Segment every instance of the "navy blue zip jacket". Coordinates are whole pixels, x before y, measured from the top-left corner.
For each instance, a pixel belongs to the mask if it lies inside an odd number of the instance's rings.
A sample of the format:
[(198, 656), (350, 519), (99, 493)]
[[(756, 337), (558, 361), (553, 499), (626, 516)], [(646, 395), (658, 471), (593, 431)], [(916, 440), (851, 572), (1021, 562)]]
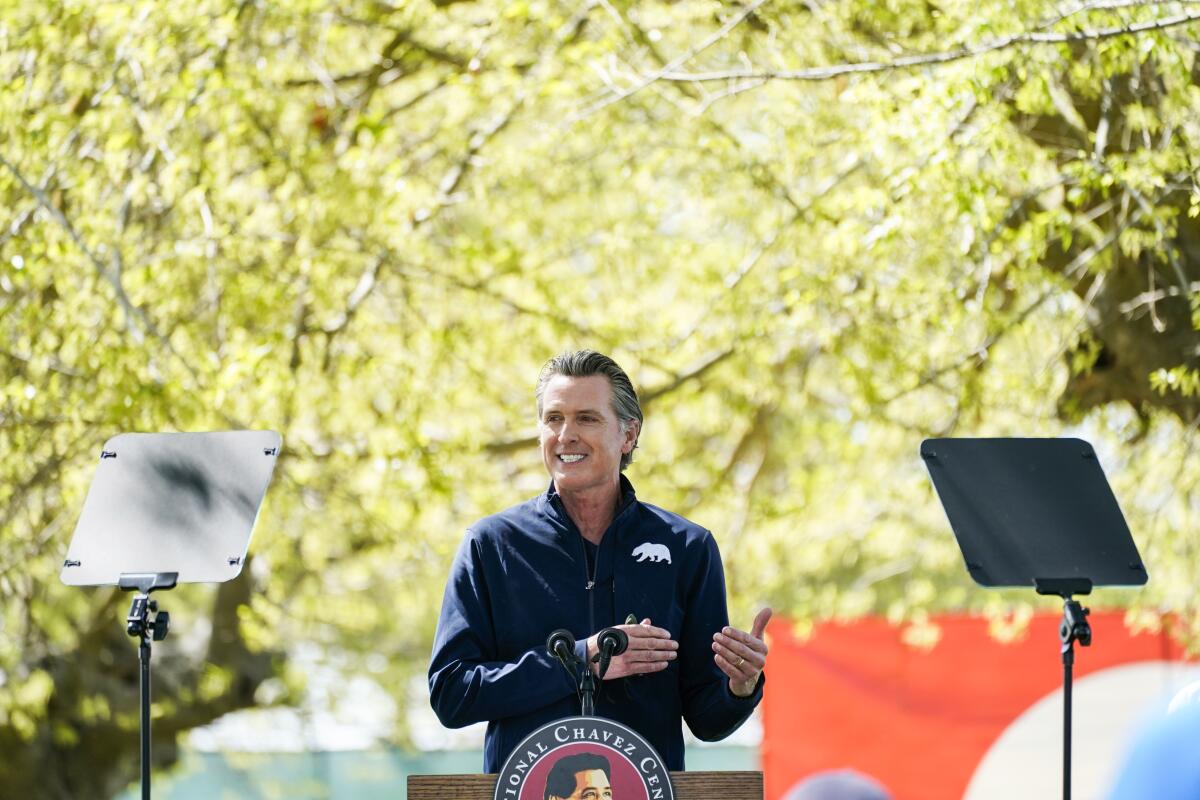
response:
[(713, 741), (726, 737), (744, 722), (762, 697), (762, 677), (752, 696), (740, 699), (728, 690), (728, 679), (713, 662), (712, 635), (728, 623), (723, 570), (716, 543), (709, 532), (682, 517), (637, 500), (631, 484), (622, 476), (622, 501), (599, 546), (591, 575), (584, 540), (551, 485), (549, 492), (478, 522), (469, 529), (456, 555), (446, 587), (428, 675), (432, 707), (444, 725), (454, 728), (487, 720), (483, 770), (498, 773), (508, 755), (529, 733), (550, 721), (580, 713), (576, 682), (544, 648), (551, 631), (564, 627), (577, 637), (577, 655), (582, 659), (585, 639), (606, 626), (623, 623), (628, 615), (666, 629), (679, 644), (678, 657), (660, 672), (600, 682), (595, 713), (632, 727), (655, 747), (671, 771), (685, 768), (681, 717), (699, 739)]

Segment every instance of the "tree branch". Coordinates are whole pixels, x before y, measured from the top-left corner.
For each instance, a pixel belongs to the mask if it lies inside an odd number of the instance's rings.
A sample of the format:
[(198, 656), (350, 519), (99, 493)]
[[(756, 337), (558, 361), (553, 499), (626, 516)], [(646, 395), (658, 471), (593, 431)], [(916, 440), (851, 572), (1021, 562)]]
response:
[(771, 250), (785, 231), (802, 221), (810, 210), (844, 181), (863, 166), (864, 162), (855, 156), (838, 174), (829, 179), (823, 187), (801, 204), (789, 198), (790, 211), (787, 218), (761, 239), (743, 259), (736, 270), (726, 276), (721, 291), (710, 300), (702, 313), (698, 315), (688, 329), (673, 339), (670, 345), (671, 349), (678, 348), (698, 331), (704, 320), (710, 318), (717, 304), (734, 292), (767, 252)]
[(1062, 10), (1055, 16), (1038, 25), (1039, 30), (1052, 27), (1076, 15), (1096, 11), (1117, 11), (1135, 8), (1156, 7), (1167, 5), (1191, 5), (1196, 4), (1196, 0), (1091, 0), (1077, 4), (1073, 7)]
[(884, 407), (914, 392), (936, 383), (942, 376), (956, 371), (969, 364), (982, 365), (986, 360), (987, 351), (997, 344), (1003, 336), (1019, 327), (1039, 308), (1051, 298), (1058, 295), (1058, 287), (1053, 287), (1046, 290), (1017, 314), (1014, 319), (1003, 327), (991, 333), (976, 347), (963, 357), (929, 370), (912, 386), (906, 387), (879, 401), (879, 406)]
[[(681, 372), (677, 374), (668, 382), (640, 394), (640, 404), (645, 412), (655, 401), (688, 383), (701, 377), (733, 354), (733, 347), (707, 355)], [(506, 454), (519, 451), (533, 446), (538, 440), (537, 436), (528, 436), (515, 439), (498, 441), (487, 444), (484, 449), (489, 453)]]
[(46, 194), (27, 180), (17, 167), (0, 154), (0, 164), (9, 170), (28, 193), (32, 195), (38, 202), (65, 231), (71, 239), (84, 254), (102, 278), (110, 284), (122, 308), (131, 321), (136, 321), (141, 327), (133, 329), (136, 339), (141, 342), (145, 333), (160, 338), (162, 337), (141, 310), (135, 306), (126, 293), (117, 276), (113, 275), (83, 240), (70, 221), (54, 204)]
[(89, 248), (71, 222), (44, 192), (27, 180), (17, 167), (0, 154), (0, 164), (9, 170), (28, 193), (32, 195), (43, 209), (60, 225), (102, 278), (110, 285), (119, 304), (131, 324), (130, 329), (139, 345), (147, 334), (157, 340), (179, 363), (194, 380), (199, 376), (183, 356), (177, 352), (167, 337), (160, 332), (142, 309), (135, 305), (125, 291), (119, 275), (108, 269), (94, 252)]
[(637, 86), (638, 90), (658, 80), (693, 83), (738, 80), (770, 81), (775, 80), (814, 82), (831, 80), (845, 75), (879, 73), (925, 66), (934, 66), (977, 57), (990, 53), (1026, 45), (1060, 44), (1093, 41), (1168, 29), (1200, 21), (1200, 14), (1183, 14), (1156, 20), (1095, 30), (1060, 33), (1028, 31), (999, 38), (975, 47), (961, 47), (952, 50), (901, 57), (890, 61), (850, 63), (798, 70), (718, 70), (696, 73), (678, 72), (665, 68), (643, 79)]
[(735, 28), (769, 0), (757, 0), (728, 21), (718, 30), (685, 53), (669, 62), (655, 73), (644, 77), (628, 89), (621, 90), (592, 104), (567, 120), (567, 125), (572, 125), (606, 107), (629, 97), (669, 74), (676, 68), (686, 63), (725, 37)]
[(1193, 282), (1185, 289), (1175, 286), (1145, 292), (1117, 306), (1119, 312), (1124, 315), (1129, 316), (1143, 306), (1147, 306), (1170, 297), (1190, 296), (1191, 294), (1200, 293), (1200, 281)]

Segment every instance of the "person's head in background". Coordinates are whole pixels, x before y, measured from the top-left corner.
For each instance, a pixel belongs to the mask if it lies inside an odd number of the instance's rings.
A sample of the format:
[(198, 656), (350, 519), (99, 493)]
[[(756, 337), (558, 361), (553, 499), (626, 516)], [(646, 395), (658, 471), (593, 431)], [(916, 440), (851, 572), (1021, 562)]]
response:
[(1107, 800), (1196, 800), (1200, 795), (1200, 683), (1189, 685), (1174, 697), (1167, 712), (1156, 715), (1135, 735)]
[(821, 772), (808, 777), (795, 785), (784, 795), (784, 800), (892, 800), (891, 794), (875, 780), (853, 770), (846, 769)]

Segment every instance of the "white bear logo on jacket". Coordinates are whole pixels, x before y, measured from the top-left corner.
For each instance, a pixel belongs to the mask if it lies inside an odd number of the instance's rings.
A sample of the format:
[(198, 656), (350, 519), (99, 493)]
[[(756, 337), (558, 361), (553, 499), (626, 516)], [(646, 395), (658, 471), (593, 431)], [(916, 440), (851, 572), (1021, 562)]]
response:
[(637, 560), (640, 563), (648, 559), (655, 563), (664, 561), (669, 564), (671, 563), (671, 557), (669, 549), (665, 545), (646, 542), (636, 547), (632, 552), (632, 555), (638, 557)]

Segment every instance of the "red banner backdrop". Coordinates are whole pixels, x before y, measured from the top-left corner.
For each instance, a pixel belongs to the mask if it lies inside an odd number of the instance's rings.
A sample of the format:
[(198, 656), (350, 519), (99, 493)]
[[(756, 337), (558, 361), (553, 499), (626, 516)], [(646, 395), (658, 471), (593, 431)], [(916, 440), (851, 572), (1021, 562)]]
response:
[[(1005, 645), (990, 637), (986, 619), (948, 615), (934, 620), (942, 632), (937, 644), (924, 650), (903, 643), (902, 630), (876, 618), (846, 624), (822, 623), (806, 641), (797, 640), (782, 619), (772, 626), (768, 689), (763, 704), (763, 763), (766, 800), (777, 800), (802, 778), (825, 769), (853, 768), (876, 778), (892, 791), (896, 800), (960, 800), (978, 764), (1002, 732), (1031, 705), (1063, 685), (1058, 634), (1059, 613), (1036, 614), (1021, 640)], [(1184, 654), (1166, 633), (1131, 635), (1124, 625), (1122, 612), (1095, 612), (1090, 617), (1095, 644), (1087, 648), (1076, 646), (1075, 677), (1080, 678), (1099, 670), (1132, 662), (1183, 660)]]

